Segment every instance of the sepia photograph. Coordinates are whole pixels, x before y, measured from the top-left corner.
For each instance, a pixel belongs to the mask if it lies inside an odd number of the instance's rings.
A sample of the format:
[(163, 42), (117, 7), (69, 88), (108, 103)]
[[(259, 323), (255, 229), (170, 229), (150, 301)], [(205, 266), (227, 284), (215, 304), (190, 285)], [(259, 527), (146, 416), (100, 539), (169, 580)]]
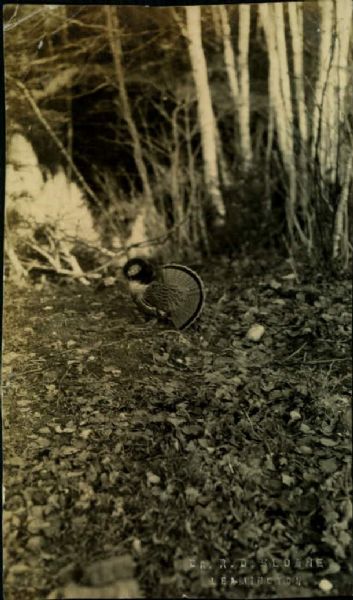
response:
[(3, 583), (5, 600), (118, 599), (126, 598), (267, 599), (352, 596), (352, 247), (353, 187), (353, 1), (321, 0), (195, 4), (131, 3), (6, 4), (2, 7), (5, 121), (2, 377), (3, 523)]

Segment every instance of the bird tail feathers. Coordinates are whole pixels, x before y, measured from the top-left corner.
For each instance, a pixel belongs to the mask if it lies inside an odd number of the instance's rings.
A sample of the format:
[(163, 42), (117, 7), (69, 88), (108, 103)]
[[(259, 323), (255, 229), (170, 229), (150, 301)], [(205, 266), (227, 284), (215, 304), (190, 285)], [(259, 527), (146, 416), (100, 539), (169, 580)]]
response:
[(176, 327), (181, 330), (185, 329), (191, 325), (197, 318), (200, 314), (204, 305), (205, 293), (203, 284), (201, 278), (191, 269), (183, 265), (173, 264), (167, 264), (162, 267), (162, 272), (163, 282), (168, 286), (178, 288), (183, 301), (175, 303), (175, 305), (171, 306), (170, 315), (171, 319)]

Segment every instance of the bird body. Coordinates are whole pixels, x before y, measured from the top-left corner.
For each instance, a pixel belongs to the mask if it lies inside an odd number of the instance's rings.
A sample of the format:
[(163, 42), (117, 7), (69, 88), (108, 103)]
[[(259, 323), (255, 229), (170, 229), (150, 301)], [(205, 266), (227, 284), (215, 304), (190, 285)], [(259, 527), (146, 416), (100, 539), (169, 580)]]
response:
[(192, 324), (201, 313), (204, 303), (204, 288), (201, 278), (191, 269), (183, 265), (175, 264), (169, 264), (163, 265), (156, 269), (148, 262), (143, 259), (137, 258), (128, 261), (122, 270), (129, 281), (130, 292), (134, 301), (143, 312), (152, 316), (170, 319), (176, 328), (185, 329)]

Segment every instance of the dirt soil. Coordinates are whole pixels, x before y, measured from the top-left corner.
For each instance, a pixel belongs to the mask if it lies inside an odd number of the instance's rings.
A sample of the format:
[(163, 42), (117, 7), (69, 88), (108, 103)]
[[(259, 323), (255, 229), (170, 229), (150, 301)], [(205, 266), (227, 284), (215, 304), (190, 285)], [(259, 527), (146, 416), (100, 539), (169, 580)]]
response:
[[(296, 278), (288, 262), (243, 259), (232, 263), (224, 260), (199, 269), (207, 289), (207, 303), (200, 321), (182, 334), (160, 323), (148, 322), (136, 310), (123, 283), (100, 290), (70, 282), (38, 284), (27, 289), (5, 285), (5, 349), (3, 358), (4, 510), (4, 580), (7, 600), (35, 600), (48, 597), (132, 597), (136, 592), (145, 597), (242, 598), (339, 595), (352, 593), (351, 549), (351, 281), (344, 276), (329, 281), (308, 271)], [(114, 576), (114, 560), (118, 561), (120, 572)], [(129, 563), (125, 574), (121, 560)], [(115, 578), (122, 586), (114, 589)]]

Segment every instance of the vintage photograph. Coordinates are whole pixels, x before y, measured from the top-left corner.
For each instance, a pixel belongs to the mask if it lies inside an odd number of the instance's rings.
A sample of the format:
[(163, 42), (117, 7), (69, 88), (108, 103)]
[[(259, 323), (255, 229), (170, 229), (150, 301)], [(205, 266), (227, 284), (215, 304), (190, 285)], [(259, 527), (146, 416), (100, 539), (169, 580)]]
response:
[(353, 153), (353, 5), (351, 0), (319, 0), (202, 5), (72, 4), (6, 4), (3, 8), (5, 111), (5, 193), (2, 385), (3, 467), (3, 580), (6, 600), (158, 598), (269, 599), (352, 595), (352, 421), (351, 404)]

